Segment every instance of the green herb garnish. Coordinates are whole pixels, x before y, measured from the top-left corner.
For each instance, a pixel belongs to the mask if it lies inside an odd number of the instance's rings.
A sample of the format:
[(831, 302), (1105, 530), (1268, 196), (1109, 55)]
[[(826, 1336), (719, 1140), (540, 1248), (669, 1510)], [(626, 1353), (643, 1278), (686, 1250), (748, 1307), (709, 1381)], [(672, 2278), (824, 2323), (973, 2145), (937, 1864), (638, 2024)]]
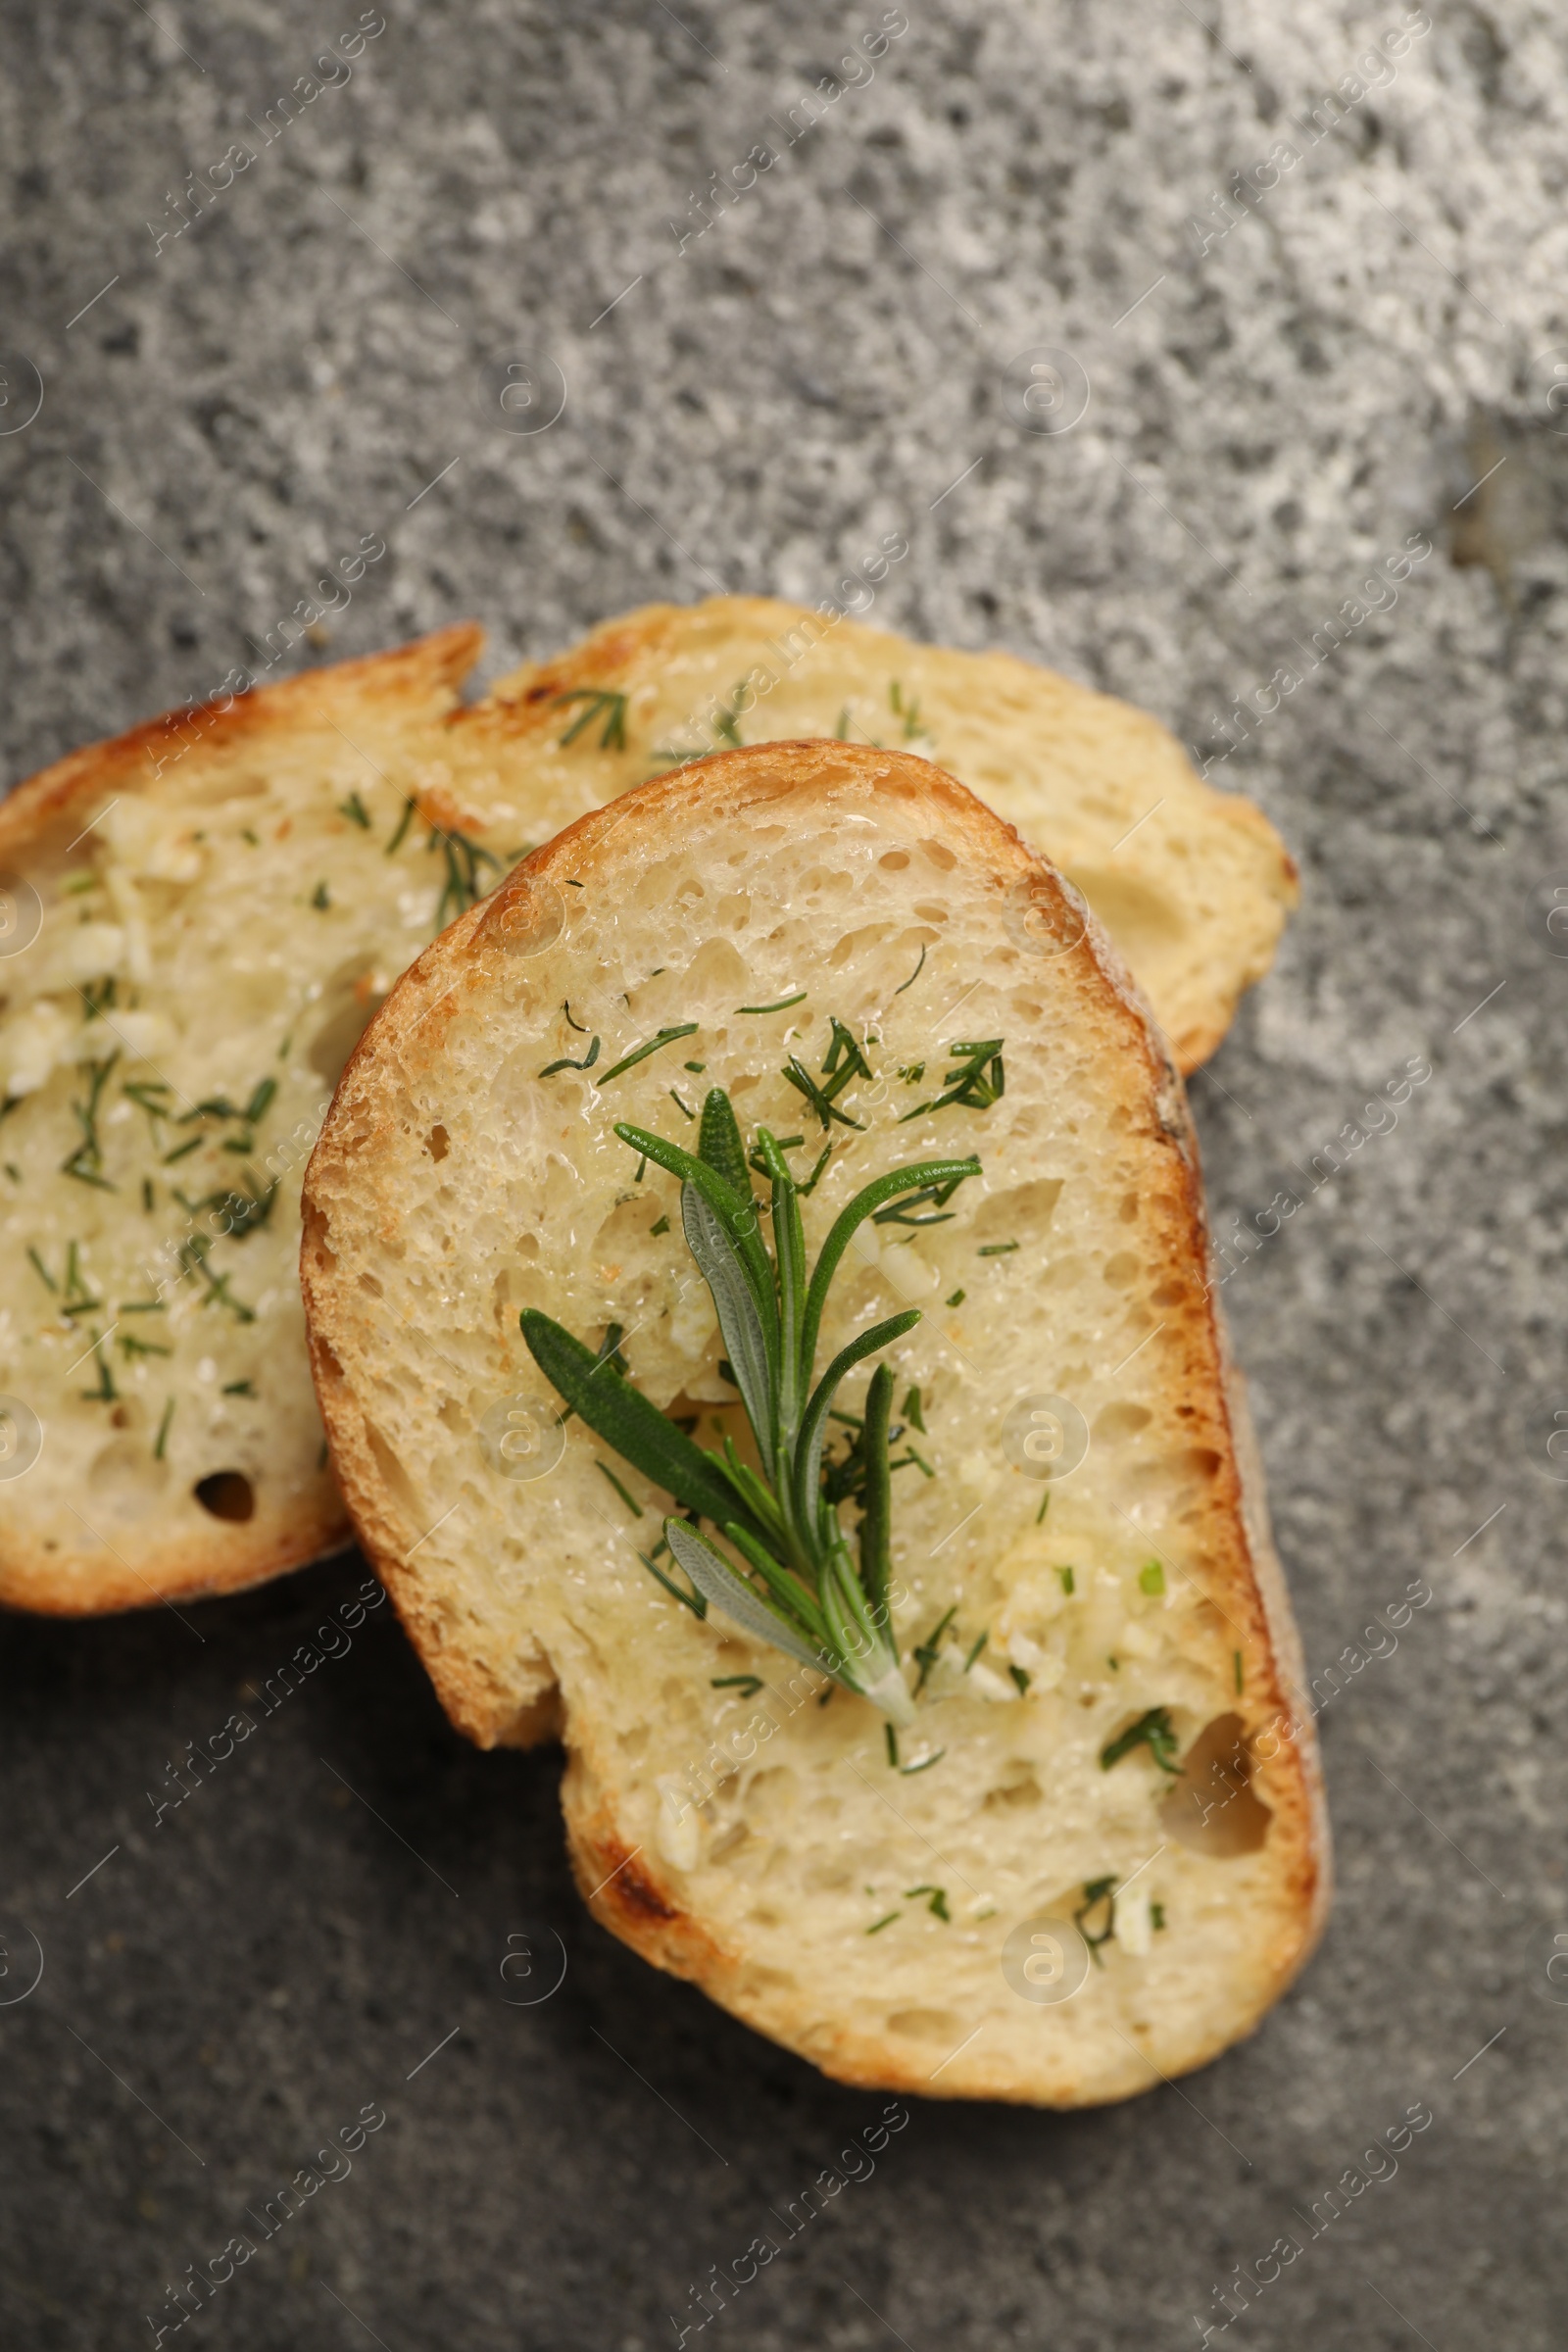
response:
[(323, 879), (318, 883), (310, 903), (318, 910), (327, 910), (330, 906), (331, 903), (327, 882)]
[(463, 834), (433, 825), (424, 845), (427, 852), (440, 844), (445, 858), (446, 877), (437, 906), (436, 929), (438, 933), (486, 894), (478, 872), (481, 865), (490, 867), (499, 879), (502, 870), (500, 858)]
[(587, 1055), (580, 1062), (568, 1056), (560, 1057), (544, 1067), (538, 1074), (540, 1078), (550, 1077), (564, 1068), (585, 1071), (593, 1067), (598, 1060), (601, 1048), (601, 1039), (596, 1033), (592, 1040)]
[(942, 1887), (927, 1883), (906, 1890), (906, 1900), (924, 1895), (931, 1897), (928, 1906), (931, 1913), (946, 1924), (951, 1924), (951, 1916), (945, 1891)]
[(945, 1305), (951, 1309), (955, 1309), (963, 1303), (966, 1297), (966, 1291), (961, 1287), (948, 1297), (945, 1301)]
[(1177, 1741), (1167, 1706), (1160, 1706), (1150, 1709), (1101, 1751), (1102, 1769), (1107, 1771), (1139, 1745), (1147, 1744), (1155, 1763), (1163, 1773), (1179, 1778), (1182, 1768), (1176, 1763)]
[(655, 1037), (638, 1046), (604, 1072), (598, 1083), (603, 1087), (663, 1047), (696, 1032), (699, 1026), (696, 1021), (662, 1028)]
[(168, 1436), (175, 1408), (176, 1399), (170, 1397), (167, 1401), (161, 1418), (153, 1450), (154, 1458), (158, 1460), (164, 1459)]
[(741, 1674), (710, 1679), (710, 1687), (716, 1689), (738, 1689), (744, 1698), (752, 1698), (764, 1687), (761, 1678), (749, 1674)]
[(960, 1106), (978, 1110), (988, 1109), (1005, 1092), (1003, 1059), (1003, 1039), (951, 1043), (946, 1051), (956, 1066), (945, 1074), (942, 1093), (903, 1115), (903, 1123), (943, 1108)]
[(559, 708), (581, 702), (587, 706), (560, 740), (560, 748), (567, 748), (582, 731), (599, 718), (604, 721), (599, 740), (599, 749), (621, 751), (626, 749), (624, 723), (628, 698), (626, 693), (584, 687), (560, 694), (553, 698), (551, 708)]
[(371, 820), (358, 791), (350, 791), (346, 801), (338, 805), (338, 811), (355, 824), (368, 831), (371, 830)]
[[(885, 1174), (861, 1189), (838, 1216), (808, 1277), (798, 1189), (772, 1133), (762, 1127), (757, 1141), (771, 1183), (772, 1258), (763, 1244), (742, 1138), (728, 1095), (716, 1087), (706, 1097), (697, 1155), (640, 1127), (616, 1123), (621, 1142), (681, 1179), (681, 1215), (686, 1242), (714, 1299), (723, 1343), (763, 1466), (761, 1476), (742, 1462), (728, 1437), (722, 1454), (702, 1450), (621, 1374), (538, 1309), (522, 1310), (521, 1332), (538, 1367), (589, 1427), (691, 1516), (665, 1518), (663, 1540), (697, 1593), (754, 1635), (875, 1703), (894, 1723), (908, 1723), (914, 1713), (889, 1622), (892, 1372), (879, 1364), (867, 1390), (860, 1441), (863, 1470), (857, 1566), (824, 1481), (823, 1446), (828, 1412), (847, 1373), (914, 1327), (920, 1312), (911, 1308), (860, 1333), (814, 1378), (818, 1341), (829, 1290), (854, 1234), (879, 1207), (902, 1194), (979, 1173), (974, 1158), (923, 1163)], [(740, 1567), (697, 1527), (706, 1519), (740, 1556)]]
[(864, 1125), (836, 1107), (838, 1097), (856, 1077), (871, 1078), (873, 1074), (854, 1034), (835, 1016), (830, 1016), (831, 1039), (822, 1067), (822, 1082), (812, 1076), (797, 1056), (792, 1056), (783, 1074), (789, 1084), (802, 1094), (817, 1114), (824, 1130), (834, 1121), (856, 1129)]
[(956, 1603), (946, 1612), (924, 1643), (916, 1645), (911, 1653), (920, 1668), (915, 1688), (916, 1695), (922, 1690), (929, 1674), (937, 1661), (942, 1637), (956, 1614)]
[[(1100, 1948), (1114, 1936), (1114, 1891), (1117, 1882), (1113, 1875), (1084, 1884), (1084, 1902), (1074, 1910), (1072, 1917), (1097, 1966), (1103, 1966)], [(1087, 1923), (1091, 1914), (1103, 1905), (1104, 1926), (1100, 1933), (1092, 1933)]]
[(62, 1172), (97, 1189), (114, 1190), (119, 1189), (102, 1175), (102, 1149), (98, 1131), (99, 1106), (104, 1089), (110, 1074), (120, 1057), (118, 1051), (103, 1061), (90, 1064), (89, 1090), (86, 1101), (73, 1100), (72, 1108), (81, 1129), (82, 1139), (76, 1149), (62, 1164)]
[(736, 1008), (737, 1015), (764, 1015), (788, 1008), (806, 1000), (808, 992), (802, 990), (768, 1004), (749, 1005)]
[(1156, 1559), (1152, 1559), (1139, 1570), (1139, 1587), (1145, 1593), (1155, 1596), (1163, 1594), (1165, 1586), (1162, 1564)]

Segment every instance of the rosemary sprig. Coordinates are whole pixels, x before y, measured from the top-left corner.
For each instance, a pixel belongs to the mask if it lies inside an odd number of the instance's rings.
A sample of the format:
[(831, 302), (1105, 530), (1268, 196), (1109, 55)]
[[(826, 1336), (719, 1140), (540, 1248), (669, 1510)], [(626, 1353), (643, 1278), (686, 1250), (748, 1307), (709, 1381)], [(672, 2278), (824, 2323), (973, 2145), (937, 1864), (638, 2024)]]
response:
[[(722, 1453), (701, 1449), (616, 1368), (537, 1309), (522, 1310), (521, 1333), (539, 1368), (585, 1424), (689, 1515), (664, 1519), (663, 1544), (694, 1589), (689, 1596), (643, 1555), (654, 1575), (700, 1615), (712, 1603), (747, 1631), (873, 1702), (895, 1724), (908, 1724), (914, 1712), (889, 1621), (892, 1371), (882, 1363), (870, 1377), (850, 1483), (822, 1459), (826, 1426), (840, 1384), (853, 1368), (914, 1327), (920, 1311), (908, 1309), (860, 1333), (816, 1376), (817, 1347), (829, 1290), (856, 1230), (893, 1199), (933, 1186), (952, 1186), (980, 1171), (974, 1157), (922, 1163), (886, 1173), (861, 1189), (837, 1217), (809, 1273), (796, 1183), (772, 1133), (760, 1128), (756, 1144), (770, 1184), (773, 1254), (764, 1246), (743, 1140), (727, 1094), (715, 1087), (705, 1099), (697, 1155), (648, 1130), (618, 1122), (613, 1132), (630, 1148), (681, 1179), (681, 1215), (687, 1245), (714, 1299), (724, 1348), (757, 1445), (762, 1474), (743, 1463), (729, 1438)], [(858, 1500), (858, 1560), (853, 1558), (837, 1506), (848, 1491)], [(854, 1069), (855, 1040), (836, 1026), (830, 1079)], [(726, 1539), (740, 1565), (698, 1528), (704, 1519)]]

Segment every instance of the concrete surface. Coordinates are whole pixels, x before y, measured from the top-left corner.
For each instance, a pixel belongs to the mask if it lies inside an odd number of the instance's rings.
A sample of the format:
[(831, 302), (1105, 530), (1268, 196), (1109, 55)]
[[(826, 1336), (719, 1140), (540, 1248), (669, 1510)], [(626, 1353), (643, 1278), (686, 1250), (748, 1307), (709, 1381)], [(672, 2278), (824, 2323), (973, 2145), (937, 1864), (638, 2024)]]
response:
[[(1542, 2349), (1561, 2341), (1566, 2006), (1548, 1999), (1550, 1936), (1566, 1934), (1563, 1488), (1545, 1449), (1564, 1376), (1564, 990), (1543, 879), (1568, 870), (1563, 743), (1568, 451), (1552, 386), (1565, 317), (1562, 33), (1546, 8), (1263, 6), (927, 5), (870, 61), (881, 9), (619, 0), (570, 19), (512, 0), (386, 8), (386, 26), (284, 127), (267, 113), (359, 15), (241, 1), (57, 8), (3, 7), (4, 346), (40, 371), (41, 413), (13, 355), (0, 418), (9, 777), (250, 667), (331, 556), (380, 532), (391, 551), (328, 630), (333, 657), (472, 612), (493, 629), (492, 669), (643, 599), (733, 588), (826, 596), (887, 531), (911, 542), (874, 606), (896, 627), (1039, 658), (1147, 705), (1267, 808), (1301, 859), (1305, 899), (1278, 964), (1195, 1095), (1222, 1239), (1294, 1188), (1303, 1203), (1227, 1284), (1311, 1668), (1326, 1668), (1416, 1576), (1435, 1599), (1323, 1709), (1342, 1892), (1322, 1956), (1254, 2040), (1178, 2089), (1073, 2119), (919, 2103), (904, 2132), (710, 2327), (732, 2345), (1113, 2348), (1194, 2344)], [(1, 2336), (20, 2352), (152, 2343), (186, 2266), (207, 2263), (340, 2123), (385, 2113), (353, 2161), (187, 2325), (212, 2346), (643, 2352), (697, 2325), (694, 2296), (878, 2113), (649, 1972), (585, 1923), (563, 1870), (552, 1757), (479, 1757), (446, 1729), (387, 1611), (160, 1829), (146, 1793), (362, 1577), (348, 1559), (236, 1602), (91, 1627), (4, 1626), (4, 1910), (41, 1939), (43, 1983), (0, 2011)], [(1410, 1056), (1431, 1067), (1398, 1117), (1315, 1192), (1298, 1170)], [(1312, 2237), (1313, 2204), (1418, 2103), (1433, 2122)], [(1071, 431), (1040, 433), (1020, 398), (1041, 346), (1091, 398)], [(540, 399), (560, 368), (566, 408), (540, 433), (498, 430), (496, 386), (519, 360)], [(553, 1999), (507, 2004), (508, 1936), (570, 1961)], [(777, 158), (701, 238), (692, 194), (763, 143)], [(1394, 600), (1352, 623), (1361, 582), (1421, 546)], [(790, 110), (832, 70), (855, 81), (791, 144)], [(1241, 2266), (1251, 2306), (1225, 2334), (1214, 2289)], [(212, 171), (234, 141), (256, 155), (223, 192)], [(1262, 2287), (1270, 2246), (1293, 2230), (1303, 2250)]]

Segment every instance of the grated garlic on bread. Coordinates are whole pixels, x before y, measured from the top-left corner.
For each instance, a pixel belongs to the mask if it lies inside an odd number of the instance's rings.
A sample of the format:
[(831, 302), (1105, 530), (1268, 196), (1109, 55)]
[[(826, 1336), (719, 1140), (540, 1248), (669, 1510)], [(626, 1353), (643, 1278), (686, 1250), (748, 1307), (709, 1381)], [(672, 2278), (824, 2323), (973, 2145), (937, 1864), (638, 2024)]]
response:
[[(604, 623), (565, 655), (521, 668), (495, 685), (495, 699), (538, 714), (529, 757), (535, 839), (544, 838), (600, 802), (670, 763), (741, 744), (836, 737), (907, 751), (940, 763), (1008, 821), (1081, 890), (1139, 982), (1178, 1066), (1190, 1072), (1218, 1048), (1244, 992), (1268, 970), (1298, 891), (1296, 868), (1271, 825), (1248, 800), (1200, 782), (1177, 740), (1150, 714), (1004, 652), (974, 654), (915, 643), (842, 615), (759, 597), (715, 597), (689, 608), (655, 604)], [(562, 746), (556, 697), (579, 694), (573, 742)]]
[[(597, 1917), (636, 1949), (841, 2080), (906, 2090), (1068, 2106), (1123, 2097), (1200, 2064), (1251, 2028), (1310, 1951), (1327, 1904), (1327, 1838), (1310, 1723), (1293, 1722), (1299, 1658), (1207, 1272), (1199, 1167), (1180, 1084), (1111, 946), (1061, 877), (940, 767), (901, 752), (817, 742), (733, 751), (645, 784), (539, 849), (421, 956), (376, 1016), (345, 1072), (305, 1184), (302, 1273), (318, 1396), (349, 1508), (453, 1719), (481, 1745), (564, 1740), (564, 1812), (577, 1882)], [(747, 1435), (711, 1298), (683, 1237), (681, 1186), (613, 1133), (623, 1121), (695, 1151), (706, 1089), (727, 1092), (748, 1143), (770, 1129), (802, 1181), (833, 1147), (803, 1205), (809, 1256), (854, 1193), (901, 1164), (976, 1153), (982, 1170), (913, 1221), (862, 1225), (830, 1291), (817, 1362), (910, 1304), (923, 1318), (884, 1348), (909, 1458), (893, 1478), (891, 1619), (914, 1713), (904, 1726), (710, 1606), (702, 1618), (648, 1569), (670, 1499), (561, 1405), (518, 1329), (525, 1309), (554, 1318), (710, 1446)], [(831, 1085), (836, 1022), (857, 1042), (853, 1082)], [(871, 1366), (862, 1363), (838, 1397), (856, 1415)]]

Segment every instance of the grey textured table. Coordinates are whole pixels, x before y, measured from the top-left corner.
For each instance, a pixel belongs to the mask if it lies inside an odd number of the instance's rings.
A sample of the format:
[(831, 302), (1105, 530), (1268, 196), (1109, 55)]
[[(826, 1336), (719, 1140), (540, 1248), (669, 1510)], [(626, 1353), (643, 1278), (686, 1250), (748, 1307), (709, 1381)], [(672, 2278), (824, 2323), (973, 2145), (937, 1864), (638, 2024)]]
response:
[[(322, 15), (295, 6), (25, 7), (1, 11), (6, 404), (0, 413), (9, 777), (275, 657), (327, 559), (380, 533), (389, 556), (273, 674), (475, 613), (492, 629), (491, 670), (640, 601), (744, 588), (865, 602), (852, 575), (884, 532), (911, 550), (874, 594), (876, 618), (964, 646), (1004, 645), (1145, 704), (1268, 809), (1301, 860), (1305, 896), (1277, 966), (1194, 1092), (1220, 1236), (1252, 1231), (1225, 1292), (1253, 1395), (1310, 1668), (1341, 1672), (1321, 1718), (1339, 1849), (1340, 1899), (1321, 1956), (1254, 2039), (1198, 2077), (1117, 2110), (1067, 2117), (916, 2102), (908, 2127), (710, 2327), (734, 2345), (1156, 2347), (1559, 2343), (1567, 2017), (1545, 1970), (1565, 1892), (1562, 1501), (1546, 1441), (1563, 1403), (1564, 956), (1544, 893), (1568, 861), (1562, 802), (1568, 468), (1562, 40), (1546, 9), (1201, 5), (788, 8), (618, 0), (569, 23), (511, 0)], [(5, 2345), (98, 2349), (156, 2341), (188, 2265), (206, 2266), (338, 2125), (382, 2115), (351, 2165), (242, 2267), (178, 2340), (229, 2347), (653, 2348), (698, 2326), (696, 2295), (878, 2112), (647, 1970), (585, 1922), (564, 1872), (552, 1756), (479, 1756), (448, 1730), (387, 1609), (160, 1829), (146, 1792), (363, 1578), (345, 1559), (234, 1602), (90, 1626), (4, 1625), (4, 1909), (41, 1939), (43, 1983), (0, 2011)], [(1328, 1184), (1298, 1171), (1411, 1056), (1432, 1074)], [(527, 1931), (570, 1962), (553, 1999), (509, 2006), (499, 1959)], [(1344, 1652), (1415, 1577), (1434, 1593), (1388, 1653), (1352, 1669)], [(548, 431), (497, 430), (494, 389), (510, 363), (532, 399), (567, 392)], [(1433, 2119), (1379, 2180), (1361, 2152), (1412, 2105)], [(1020, 405), (1041, 347), (1085, 415)]]

